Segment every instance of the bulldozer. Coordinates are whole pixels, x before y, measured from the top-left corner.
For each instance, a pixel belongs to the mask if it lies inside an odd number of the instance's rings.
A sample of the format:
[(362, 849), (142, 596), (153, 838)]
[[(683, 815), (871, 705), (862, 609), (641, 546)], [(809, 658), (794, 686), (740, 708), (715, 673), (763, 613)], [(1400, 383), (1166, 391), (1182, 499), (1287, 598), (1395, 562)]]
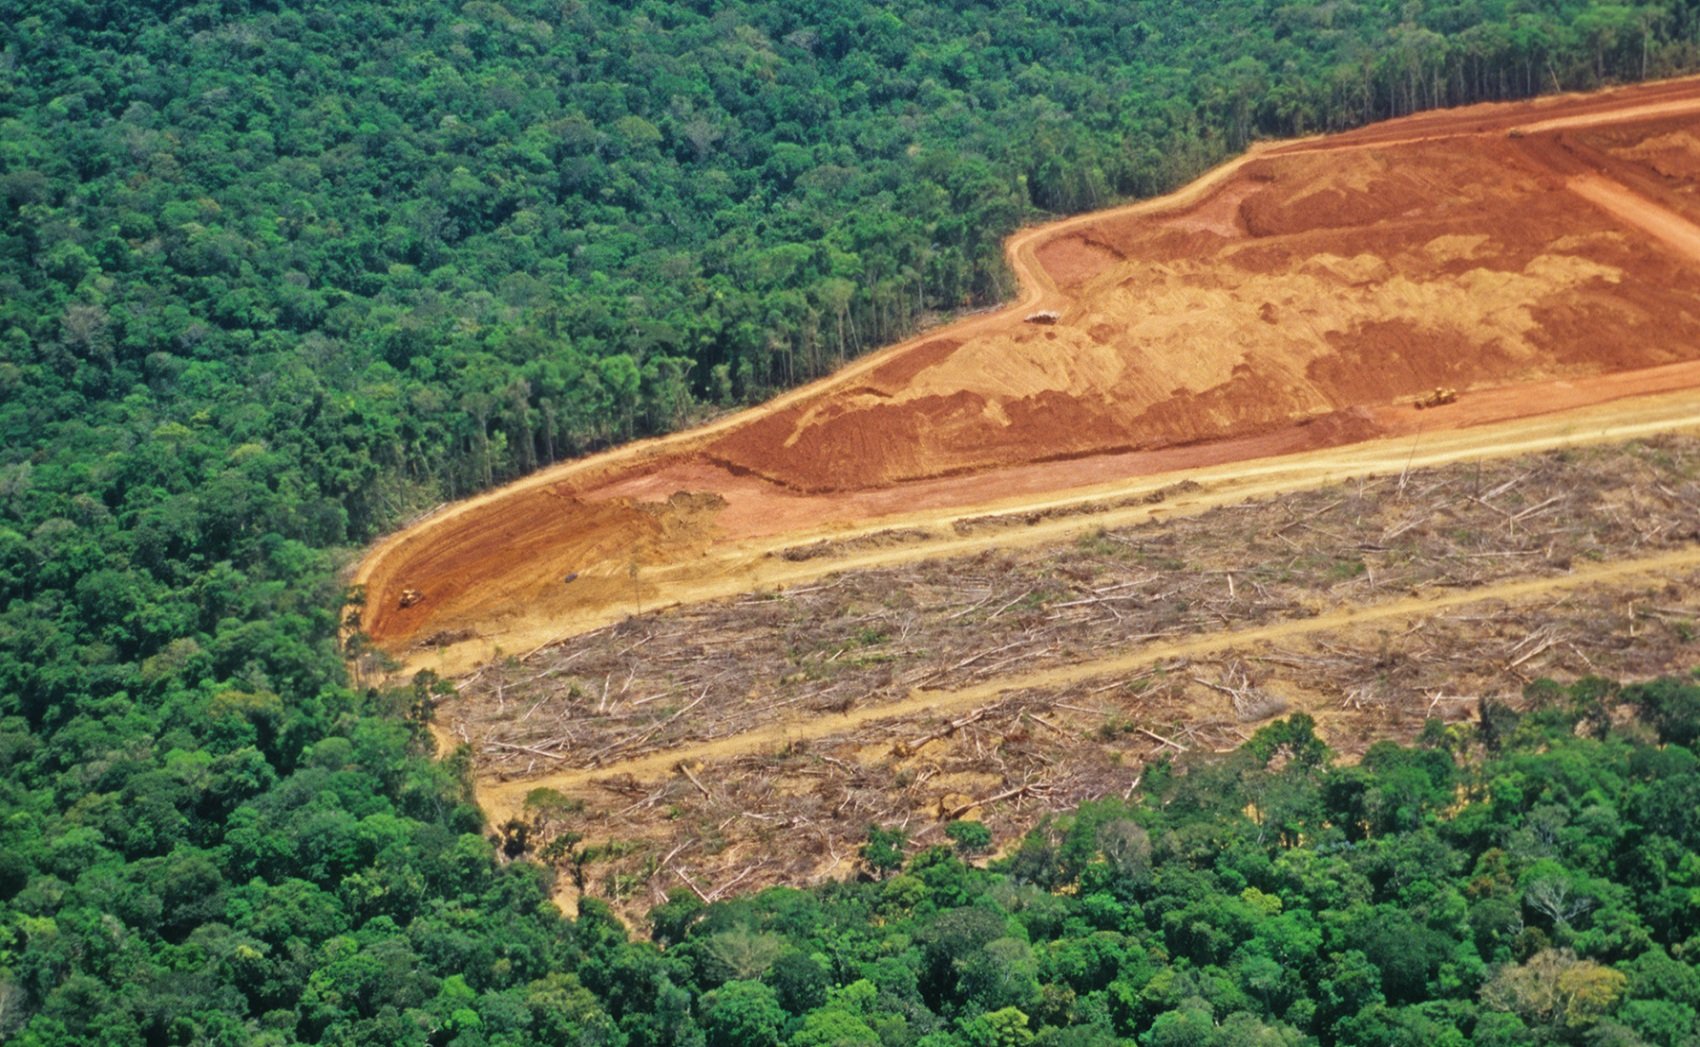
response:
[(416, 589), (408, 588), (401, 591), (399, 599), (399, 607), (403, 609), (416, 605), (424, 599), (424, 594)]
[(1422, 396), (1415, 401), (1415, 408), (1422, 409), (1436, 407), (1454, 403), (1457, 399), (1458, 394), (1456, 389), (1449, 387), (1437, 387), (1430, 392)]

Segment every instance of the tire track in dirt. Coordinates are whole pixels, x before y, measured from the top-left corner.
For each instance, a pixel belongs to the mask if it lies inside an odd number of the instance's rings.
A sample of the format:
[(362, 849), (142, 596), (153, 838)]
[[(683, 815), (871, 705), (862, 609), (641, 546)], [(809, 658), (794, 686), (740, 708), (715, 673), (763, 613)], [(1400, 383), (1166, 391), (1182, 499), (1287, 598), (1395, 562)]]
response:
[(1528, 602), (1545, 596), (1637, 576), (1663, 574), (1700, 565), (1700, 545), (1654, 556), (1609, 562), (1554, 578), (1523, 579), (1437, 595), (1419, 595), (1246, 628), (1218, 632), (1179, 641), (1148, 645), (1127, 653), (1031, 673), (1010, 675), (953, 691), (915, 690), (898, 702), (855, 708), (833, 717), (781, 721), (748, 732), (601, 766), (502, 782), (483, 782), (476, 787), (478, 801), (494, 823), (517, 814), (528, 792), (543, 787), (571, 793), (593, 788), (596, 780), (629, 775), (640, 780), (669, 774), (678, 764), (723, 759), (797, 742), (825, 738), (879, 721), (939, 716), (972, 708), (1006, 692), (1073, 685), (1099, 677), (1122, 674), (1178, 658), (1195, 658), (1234, 648), (1330, 632), (1372, 623), (1430, 616), (1447, 610), (1489, 602)]

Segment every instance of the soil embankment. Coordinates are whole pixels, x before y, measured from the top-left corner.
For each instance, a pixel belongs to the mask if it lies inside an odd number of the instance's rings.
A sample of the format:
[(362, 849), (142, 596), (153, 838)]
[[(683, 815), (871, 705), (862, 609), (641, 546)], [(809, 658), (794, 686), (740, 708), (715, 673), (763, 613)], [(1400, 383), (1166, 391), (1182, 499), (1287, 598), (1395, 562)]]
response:
[[(1591, 96), (1427, 114), (1339, 136), (1263, 147), (1171, 196), (1017, 233), (1006, 250), (1024, 289), (1020, 302), (887, 349), (819, 383), (699, 430), (567, 465), (443, 512), (380, 545), (358, 571), (369, 597), (362, 624), (381, 647), (452, 672), (499, 647), (520, 654), (535, 642), (645, 606), (724, 592), (755, 547), (867, 528), (869, 522), (930, 509), (944, 515), (1162, 472), (1519, 417), (1620, 397), (1700, 386), (1700, 239), (1690, 195), (1700, 173), (1700, 82), (1688, 80)], [(1409, 400), (1439, 384), (1464, 391), (1459, 404), (1419, 413)], [(1054, 326), (1022, 322), (1037, 307), (1061, 314)], [(416, 589), (424, 598), (402, 609), (401, 590)]]

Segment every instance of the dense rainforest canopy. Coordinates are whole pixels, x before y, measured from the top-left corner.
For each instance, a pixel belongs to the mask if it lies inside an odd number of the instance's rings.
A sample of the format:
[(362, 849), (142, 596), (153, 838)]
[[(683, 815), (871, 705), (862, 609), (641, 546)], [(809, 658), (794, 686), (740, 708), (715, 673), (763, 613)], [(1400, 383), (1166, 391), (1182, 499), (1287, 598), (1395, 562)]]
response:
[[(1416, 1042), (1460, 1030), (1482, 1042), (1688, 1042), (1700, 999), (1685, 951), (1694, 928), (1693, 755), (1628, 732), (1520, 748), (1481, 769), (1460, 769), (1444, 747), (1388, 751), (1361, 770), (1235, 768), (1169, 784), (1185, 802), (1080, 812), (992, 874), (928, 853), (897, 878), (656, 916), (665, 950), (633, 943), (593, 905), (575, 922), (554, 913), (543, 869), (496, 861), (456, 759), (432, 762), (426, 691), (351, 688), (336, 641), (339, 559), (410, 511), (588, 449), (768, 394), (944, 312), (986, 304), (1009, 290), (997, 245), (1022, 220), (1170, 187), (1260, 135), (1303, 133), (1439, 105), (1693, 69), (1700, 10), (1686, 0), (1629, 6), (1564, 0), (920, 3), (317, 2), (0, 1), (0, 1035), (24, 1043), (892, 1043), (1096, 1042)], [(1277, 791), (1290, 826), (1239, 814), (1252, 780)]]

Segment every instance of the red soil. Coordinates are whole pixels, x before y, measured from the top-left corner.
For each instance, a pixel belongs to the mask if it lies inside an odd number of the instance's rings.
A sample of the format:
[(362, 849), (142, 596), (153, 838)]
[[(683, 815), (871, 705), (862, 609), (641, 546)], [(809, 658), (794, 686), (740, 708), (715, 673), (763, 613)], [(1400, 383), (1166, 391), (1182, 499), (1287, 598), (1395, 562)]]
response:
[[(1512, 418), (1623, 395), (1700, 385), (1700, 81), (1686, 80), (1598, 95), (1425, 114), (1339, 136), (1262, 148), (1170, 198), (1061, 222), (1012, 237), (1009, 260), (1028, 290), (1021, 302), (891, 348), (813, 386), (700, 430), (562, 467), (429, 519), (378, 547), (356, 575), (369, 592), (364, 628), (391, 650), (447, 630), (480, 630), (634, 593), (638, 566), (681, 561), (725, 543), (926, 508), (965, 506), (1176, 468), (1332, 446), (1390, 432)], [(1458, 405), (1418, 414), (1409, 399), (1440, 384), (1465, 391)], [(1054, 327), (1021, 322), (1038, 305), (1062, 314)], [(682, 490), (713, 493), (724, 502), (663, 498)], [(400, 610), (400, 589), (420, 589), (424, 601)]]

